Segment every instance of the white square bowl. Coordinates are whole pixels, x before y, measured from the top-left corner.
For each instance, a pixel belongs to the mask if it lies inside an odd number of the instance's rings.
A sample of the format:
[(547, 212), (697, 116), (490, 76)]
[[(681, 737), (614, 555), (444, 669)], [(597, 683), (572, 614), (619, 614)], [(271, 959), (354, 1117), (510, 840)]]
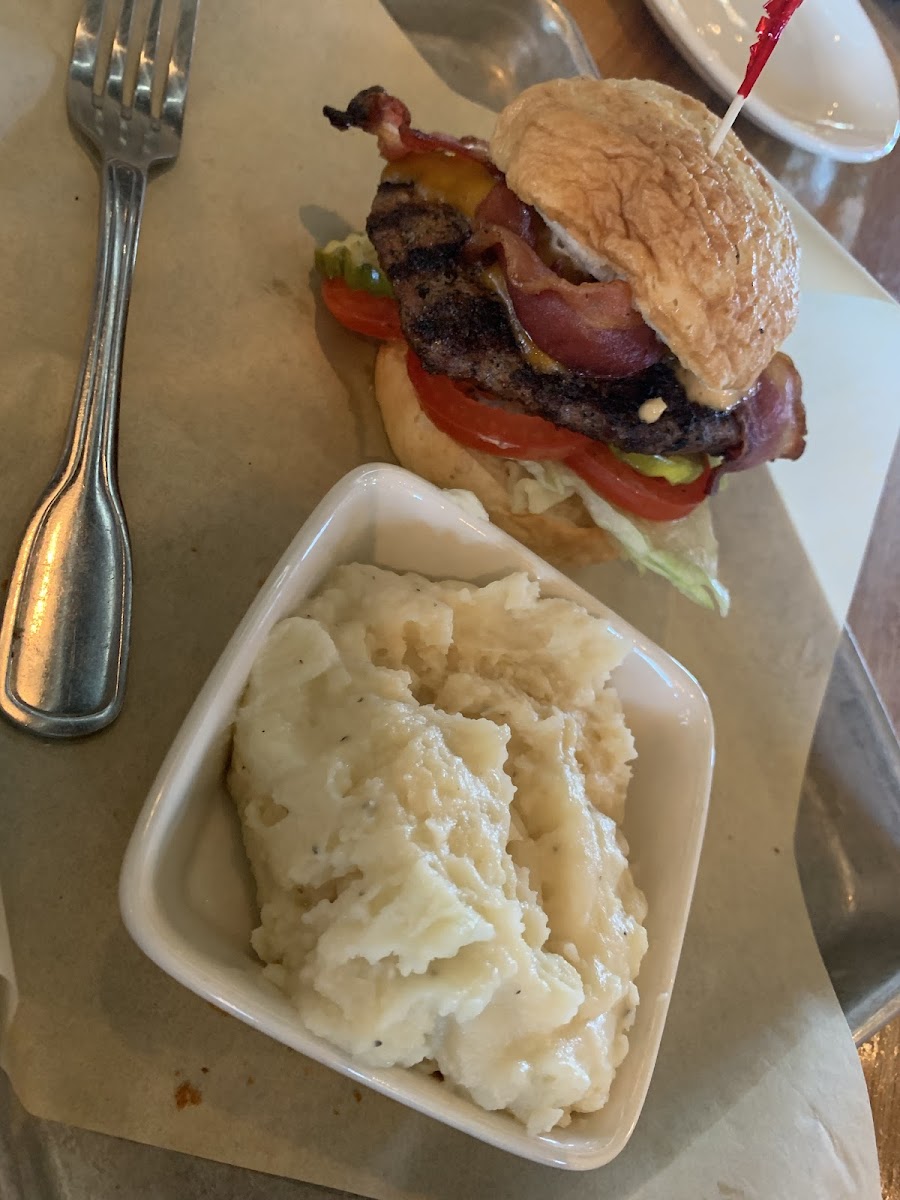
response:
[[(125, 925), (141, 949), (166, 972), (204, 998), (296, 1050), (430, 1116), (513, 1153), (553, 1166), (584, 1170), (607, 1163), (623, 1148), (637, 1122), (658, 1052), (689, 911), (706, 818), (713, 763), (713, 729), (708, 701), (696, 681), (673, 659), (587, 593), (490, 524), (471, 517), (437, 489), (398, 467), (375, 465), (354, 470), (332, 489), (301, 529), (243, 619), (189, 713), (162, 766), (130, 840), (120, 881), (120, 903)], [(567, 597), (601, 617), (630, 650), (613, 678), (638, 750), (624, 821), (633, 873), (648, 900), (648, 948), (638, 979), (640, 1002), (627, 1056), (615, 1078), (607, 1105), (597, 1113), (577, 1116), (568, 1128), (533, 1137), (508, 1114), (486, 1112), (426, 1074), (404, 1069), (368, 1070), (303, 1028), (289, 1001), (265, 981), (248, 939), (257, 920), (249, 869), (244, 863), (237, 816), (223, 784), (233, 718), (252, 664), (272, 626), (316, 590), (335, 565), (354, 561), (481, 583), (522, 569), (541, 582), (543, 594)]]

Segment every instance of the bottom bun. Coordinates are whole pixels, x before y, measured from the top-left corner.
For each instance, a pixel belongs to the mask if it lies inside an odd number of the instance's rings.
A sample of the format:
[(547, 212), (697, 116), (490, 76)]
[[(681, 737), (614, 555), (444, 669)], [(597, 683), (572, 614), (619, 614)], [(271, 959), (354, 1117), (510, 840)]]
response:
[(467, 449), (435, 427), (422, 410), (406, 368), (406, 345), (391, 341), (380, 346), (375, 365), (375, 393), (391, 446), (400, 464), (439, 487), (469, 490), (481, 501), (493, 523), (553, 564), (566, 567), (582, 566), (619, 557), (616, 543), (593, 523), (580, 497), (572, 496), (542, 514), (514, 513), (511, 508), (511, 485), (528, 474), (517, 462)]

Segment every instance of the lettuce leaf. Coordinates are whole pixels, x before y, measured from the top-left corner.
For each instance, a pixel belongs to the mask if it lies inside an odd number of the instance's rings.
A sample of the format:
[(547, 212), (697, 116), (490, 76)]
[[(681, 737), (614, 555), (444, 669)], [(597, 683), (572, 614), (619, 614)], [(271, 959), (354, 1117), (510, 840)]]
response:
[(670, 522), (653, 522), (625, 513), (602, 498), (563, 463), (522, 461), (521, 465), (530, 475), (512, 483), (512, 507), (514, 512), (541, 513), (577, 493), (594, 522), (617, 541), (624, 555), (642, 571), (649, 570), (662, 576), (693, 601), (708, 609), (717, 609), (723, 617), (727, 614), (730, 602), (728, 591), (718, 579), (718, 549), (708, 504), (702, 504), (686, 517)]

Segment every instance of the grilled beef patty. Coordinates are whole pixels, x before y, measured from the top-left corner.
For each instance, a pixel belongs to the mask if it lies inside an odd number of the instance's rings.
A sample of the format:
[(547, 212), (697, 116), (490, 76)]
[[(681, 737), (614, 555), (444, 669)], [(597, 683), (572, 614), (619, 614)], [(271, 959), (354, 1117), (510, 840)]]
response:
[[(724, 413), (689, 401), (674, 372), (672, 363), (664, 361), (626, 379), (608, 380), (576, 370), (538, 371), (525, 360), (516, 342), (505, 303), (483, 281), (480, 265), (467, 262), (461, 252), (472, 230), (466, 217), (448, 204), (426, 200), (412, 183), (384, 182), (379, 186), (366, 228), (397, 296), (403, 332), (428, 371), (471, 383), (527, 412), (544, 417), (561, 426), (633, 453), (660, 454), (701, 452), (718, 455), (741, 441), (734, 408)], [(659, 419), (648, 425), (637, 416), (641, 403), (660, 396), (668, 406)]]

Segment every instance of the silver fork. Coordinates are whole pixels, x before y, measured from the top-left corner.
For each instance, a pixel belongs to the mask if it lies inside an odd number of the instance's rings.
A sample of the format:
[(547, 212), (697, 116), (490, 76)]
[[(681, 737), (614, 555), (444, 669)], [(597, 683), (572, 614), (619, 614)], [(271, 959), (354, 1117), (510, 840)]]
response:
[[(131, 549), (117, 478), (117, 434), (120, 378), (127, 311), (149, 168), (177, 158), (181, 138), (198, 0), (182, 0), (164, 82), (156, 85), (162, 0), (152, 0), (148, 19), (135, 31), (134, 0), (122, 0), (105, 77), (97, 69), (106, 0), (88, 0), (76, 29), (66, 99), (71, 123), (90, 140), (99, 155), (102, 183), (96, 281), (90, 322), (64, 450), (57, 470), (29, 521), (10, 580), (0, 632), (0, 669), (4, 671), (0, 710), (19, 726), (45, 736), (73, 738), (107, 726), (119, 713), (123, 700), (129, 644), (132, 584)], [(133, 94), (125, 95), (126, 78), (139, 52)]]

